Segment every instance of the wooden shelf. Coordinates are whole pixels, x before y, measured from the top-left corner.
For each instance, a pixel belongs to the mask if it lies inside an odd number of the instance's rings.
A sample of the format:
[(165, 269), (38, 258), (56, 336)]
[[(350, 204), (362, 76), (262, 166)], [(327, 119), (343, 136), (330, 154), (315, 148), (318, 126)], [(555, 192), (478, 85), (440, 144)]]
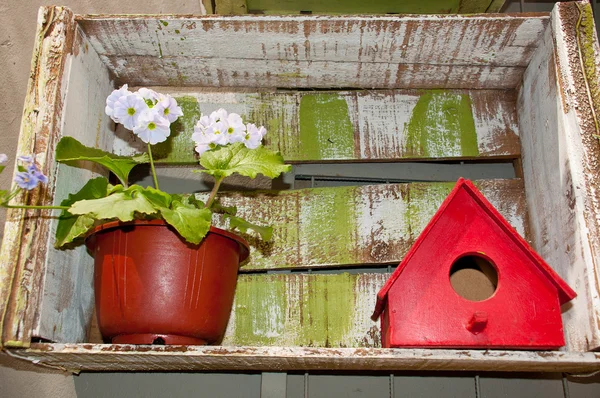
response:
[(15, 356), (37, 363), (72, 371), (86, 370), (95, 371), (187, 371), (195, 370), (208, 371), (295, 371), (324, 370), (347, 371), (359, 370), (382, 371), (413, 370), (472, 371), (503, 371), (589, 373), (600, 370), (600, 353), (582, 353), (551, 351), (524, 351), (421, 349), (343, 348), (196, 346), (151, 346), (88, 344), (32, 344), (29, 349), (14, 349), (10, 352)]

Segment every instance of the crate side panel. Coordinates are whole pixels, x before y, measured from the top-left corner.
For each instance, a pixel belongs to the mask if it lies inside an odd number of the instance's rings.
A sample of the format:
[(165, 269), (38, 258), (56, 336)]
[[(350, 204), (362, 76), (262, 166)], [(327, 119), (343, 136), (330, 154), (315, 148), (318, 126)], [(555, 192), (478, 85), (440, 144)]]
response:
[(396, 371), (401, 370), (500, 371), (555, 372), (588, 373), (600, 370), (600, 354), (593, 353), (545, 352), (479, 350), (399, 349), (365, 348), (270, 347), (178, 346), (148, 346), (93, 344), (70, 345), (52, 344), (36, 344), (29, 350), (13, 350), (13, 354), (28, 360), (71, 370), (154, 371), (178, 371), (219, 370), (252, 371), (337, 370), (361, 370)]
[(153, 84), (190, 86), (279, 87), (462, 88), (515, 88), (537, 45), (537, 41), (547, 22), (546, 17), (496, 16), (354, 17), (308, 16), (292, 17), (256, 16), (187, 18), (183, 17), (81, 18), (80, 22), (90, 37), (94, 47), (103, 58), (120, 82), (141, 85)]
[[(56, 342), (85, 342), (93, 310), (93, 260), (83, 245), (67, 250), (54, 249), (54, 238), (58, 221), (54, 219), (50, 221), (51, 233), (47, 240), (48, 249), (45, 265), (45, 270), (42, 294), (33, 334), (37, 337)], [(82, 31), (78, 29), (75, 37), (68, 76), (63, 89), (66, 93), (63, 116), (62, 135), (74, 137), (85, 145), (111, 151), (112, 145), (114, 124), (104, 112), (105, 101), (112, 89), (109, 72), (88, 42)], [(71, 193), (75, 193), (90, 179), (107, 173), (101, 168), (90, 165), (86, 168), (72, 167), (60, 163), (57, 167), (56, 187), (54, 204), (58, 205)]]
[(598, 208), (594, 205), (596, 172), (590, 169), (590, 161), (584, 157), (590, 154), (590, 146), (582, 141), (593, 141), (591, 134), (587, 139), (582, 129), (585, 120), (579, 116), (576, 108), (584, 106), (586, 88), (577, 87), (583, 95), (577, 95), (573, 79), (573, 69), (579, 62), (575, 54), (569, 52), (569, 47), (576, 46), (575, 29), (565, 29), (565, 22), (557, 11), (564, 7), (576, 12), (570, 16), (577, 20), (577, 5), (573, 3), (559, 5), (552, 15), (553, 23), (546, 33), (540, 47), (526, 73), (518, 101), (519, 119), (522, 146), (524, 178), (534, 247), (559, 274), (578, 294), (563, 313), (567, 349), (581, 351), (596, 348), (600, 343), (598, 327), (598, 288), (596, 264), (599, 253), (597, 226), (590, 227), (589, 219), (597, 220)]
[[(38, 26), (31, 67), (31, 73), (28, 85), (18, 146), (16, 155), (21, 156), (33, 155), (36, 163), (42, 172), (48, 176), (49, 183), (43, 188), (38, 188), (30, 193), (18, 195), (14, 202), (32, 205), (50, 205), (54, 199), (56, 171), (54, 157), (54, 149), (60, 133), (65, 94), (64, 87), (74, 35), (75, 25), (71, 11), (62, 7), (41, 7), (38, 16)], [(11, 209), (7, 212), (4, 236), (0, 258), (0, 326), (2, 333), (0, 343), (9, 346), (25, 346), (29, 345), (42, 282), (43, 266), (47, 251), (46, 242), (51, 234), (47, 218), (51, 215), (51, 211)]]
[(353, 274), (344, 273), (340, 274), (260, 274), (240, 275), (236, 289), (235, 301), (226, 334), (222, 346), (253, 346), (356, 347), (381, 347), (379, 321), (372, 321), (371, 317), (375, 304), (377, 293), (391, 274), (387, 273), (373, 273)]
[(96, 50), (101, 56), (148, 56), (166, 59), (178, 58), (182, 55), (195, 58), (229, 60), (269, 60), (291, 62), (302, 61), (458, 65), (527, 66), (539, 38), (548, 22), (548, 17), (529, 17), (517, 15), (475, 16), (361, 16), (351, 17), (317, 16), (211, 16), (196, 18), (163, 16), (79, 18), (79, 22)]
[[(494, 90), (451, 91), (447, 90), (419, 90), (276, 92), (209, 91), (193, 92), (159, 87), (160, 92), (168, 92), (177, 98), (185, 115), (175, 124), (169, 141), (153, 149), (158, 163), (196, 163), (198, 158), (193, 149), (193, 127), (201, 114), (206, 115), (220, 108), (240, 114), (245, 120), (267, 127), (265, 146), (280, 152), (288, 162), (347, 161), (380, 161), (448, 159), (512, 159), (520, 157), (520, 151), (514, 91)], [(126, 155), (146, 151), (142, 143), (129, 132), (124, 132), (115, 143), (115, 153)]]
[[(241, 268), (241, 272), (274, 269), (300, 269), (338, 267), (352, 265), (380, 266), (384, 264), (398, 264), (454, 186), (454, 183), (411, 183), (404, 184), (374, 185), (307, 189), (284, 191), (236, 193), (222, 193), (221, 202), (227, 206), (237, 205), (239, 216), (259, 225), (272, 225), (274, 229), (273, 239), (267, 243), (252, 235), (244, 235), (252, 247), (249, 261)], [(527, 237), (527, 220), (522, 180), (476, 180), (476, 185), (490, 201), (521, 235)], [(227, 224), (217, 220), (217, 225), (226, 228)], [(207, 194), (197, 194), (201, 198), (206, 199)]]
[(415, 89), (515, 89), (521, 80), (525, 67), (517, 66), (420, 64), (351, 62), (341, 61), (295, 61), (233, 58), (229, 59), (215, 59), (196, 57), (163, 58), (154, 56), (126, 55), (100, 56), (114, 75), (118, 84), (128, 84), (138, 86), (163, 85), (190, 87), (194, 86), (215, 87), (259, 87), (314, 88), (321, 89), (355, 87), (361, 88), (384, 89), (404, 88)]

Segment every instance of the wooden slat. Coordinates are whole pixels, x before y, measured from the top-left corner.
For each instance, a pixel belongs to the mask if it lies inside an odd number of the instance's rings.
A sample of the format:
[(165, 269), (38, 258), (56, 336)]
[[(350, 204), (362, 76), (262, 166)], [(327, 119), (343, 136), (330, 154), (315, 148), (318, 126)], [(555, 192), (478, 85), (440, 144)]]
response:
[[(36, 162), (44, 174), (49, 176), (49, 183), (44, 189), (36, 190), (32, 195), (24, 194), (17, 197), (14, 201), (34, 205), (47, 205), (52, 203), (55, 187), (54, 183), (55, 173), (54, 150), (62, 123), (62, 114), (65, 97), (63, 79), (74, 37), (75, 26), (72, 11), (61, 7), (42, 7), (38, 15), (38, 27), (25, 103), (18, 147), (16, 155), (34, 155)], [(26, 211), (14, 209), (7, 212), (4, 234), (0, 256), (0, 346), (27, 346), (30, 340), (34, 316), (38, 302), (44, 262), (47, 252), (47, 243), (50, 238), (50, 229), (47, 221), (50, 211)]]
[(464, 1), (452, 0), (418, 1), (377, 0), (366, 2), (362, 0), (347, 0), (342, 2), (333, 0), (328, 1), (318, 0), (247, 0), (248, 12), (273, 14), (282, 13), (292, 13), (309, 12), (315, 14), (410, 14), (441, 14), (498, 12), (505, 1), (495, 2), (491, 0), (470, 0)]
[(385, 371), (418, 370), (493, 371), (557, 372), (586, 373), (600, 370), (600, 354), (596, 353), (505, 351), (485, 350), (392, 349), (373, 348), (255, 347), (191, 346), (158, 346), (67, 344), (34, 344), (28, 350), (12, 350), (12, 354), (28, 360), (73, 371), (81, 370), (140, 371), (154, 370), (161, 371), (222, 370), (238, 371), (245, 370), (257, 371), (328, 370), (371, 370)]
[(479, 16), (468, 17), (457, 16), (395, 17), (317, 17), (307, 16), (285, 17), (254, 16), (226, 17), (209, 16), (202, 18), (142, 16), (138, 17), (80, 17), (79, 22), (88, 35), (93, 46), (113, 71), (119, 81), (140, 85), (156, 85), (264, 87), (321, 87), (436, 88), (512, 88), (516, 86), (537, 45), (537, 41), (547, 22), (547, 16)]
[[(531, 215), (532, 240), (536, 249), (545, 259), (578, 294), (564, 314), (565, 334), (568, 349), (579, 351), (597, 349), (600, 345), (600, 282), (598, 270), (600, 255), (600, 227), (598, 223), (600, 212), (600, 165), (597, 160), (600, 155), (598, 143), (592, 134), (597, 134), (581, 64), (576, 30), (579, 12), (577, 3), (559, 3), (552, 14), (552, 25), (548, 29), (525, 75), (518, 102), (520, 113), (519, 123), (523, 148), (523, 164), (528, 208)], [(592, 66), (598, 63), (598, 43), (594, 32), (589, 4), (585, 3), (583, 10), (589, 14), (585, 24), (592, 32), (581, 36), (587, 43), (581, 50), (592, 49)], [(597, 69), (593, 72), (592, 80), (597, 86), (600, 75)]]
[(288, 61), (282, 60), (240, 59), (236, 58), (225, 60), (194, 57), (184, 57), (162, 58), (154, 56), (125, 55), (101, 56), (114, 75), (118, 85), (127, 83), (137, 86), (161, 85), (219, 87), (284, 87), (320, 89), (351, 87), (386, 89), (400, 88), (445, 89), (514, 89), (518, 84), (524, 71), (524, 66), (409, 64), (389, 63), (368, 63), (325, 61)]
[[(515, 159), (520, 155), (514, 91), (494, 90), (450, 91), (438, 90), (331, 91), (321, 92), (183, 92), (166, 88), (158, 88), (163, 92), (168, 92), (177, 97), (185, 115), (175, 126), (170, 142), (158, 146), (153, 150), (159, 163), (197, 163), (198, 159), (194, 152), (191, 137), (194, 125), (200, 116), (221, 108), (241, 114), (247, 120), (267, 127), (266, 146), (281, 153), (288, 162), (349, 161), (383, 161), (439, 159)], [(129, 131), (119, 135), (125, 140), (115, 141), (115, 153), (132, 154), (146, 149)]]
[(78, 21), (100, 56), (124, 56), (131, 55), (173, 57), (185, 56), (209, 59), (234, 60), (325, 61), (342, 62), (468, 65), (526, 66), (548, 21), (548, 16), (513, 15), (444, 16), (358, 16), (354, 17), (312, 16), (275, 17), (265, 16), (210, 16), (195, 18), (171, 16), (79, 17)]
[[(69, 250), (58, 250), (54, 248), (54, 237), (58, 220), (54, 218), (46, 221), (51, 231), (43, 270), (38, 271), (43, 275), (44, 284), (40, 287), (41, 294), (35, 322), (33, 326), (33, 335), (48, 340), (58, 342), (85, 342), (94, 303), (92, 284), (93, 272), (93, 260), (83, 245)], [(80, 30), (77, 30), (71, 54), (68, 58), (70, 62), (65, 74), (68, 80), (64, 85), (65, 95), (63, 114), (63, 123), (60, 134), (74, 137), (84, 144), (105, 149), (111, 148), (114, 135), (112, 131), (113, 123), (104, 111), (106, 98), (112, 90), (109, 72), (85, 38)], [(56, 185), (53, 204), (57, 205), (71, 193), (77, 192), (85, 181), (108, 172), (99, 167), (78, 168), (60, 164), (55, 175)]]
[(370, 319), (374, 309), (377, 293), (389, 277), (390, 273), (344, 274), (271, 274), (241, 275), (238, 280), (235, 302), (223, 345), (263, 346), (346, 347), (381, 347), (380, 324)]
[[(275, 192), (223, 193), (222, 204), (238, 206), (238, 215), (258, 224), (271, 224), (274, 228), (273, 239), (267, 243), (261, 241), (253, 235), (247, 237), (251, 247), (250, 261), (241, 268), (241, 272), (269, 269), (318, 268), (360, 264), (371, 265), (398, 264), (453, 187), (455, 183), (412, 183), (399, 184), (307, 189)], [(475, 183), (483, 193), (516, 229), (522, 235), (527, 237), (527, 219), (522, 180), (482, 180)]]

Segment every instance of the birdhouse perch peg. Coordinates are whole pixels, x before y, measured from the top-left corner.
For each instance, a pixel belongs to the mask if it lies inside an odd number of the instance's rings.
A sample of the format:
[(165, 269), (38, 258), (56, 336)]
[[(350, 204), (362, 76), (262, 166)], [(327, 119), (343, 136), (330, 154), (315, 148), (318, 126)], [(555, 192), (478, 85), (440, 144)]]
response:
[[(387, 282), (378, 294), (373, 319), (381, 317), (382, 347), (506, 348), (515, 349), (555, 349), (565, 345), (560, 307), (577, 295), (529, 245), (485, 198), (469, 180), (460, 179)], [(479, 272), (489, 282), (486, 297), (464, 293), (450, 279), (459, 273), (470, 274)], [(471, 293), (482, 287), (482, 283), (474, 283)]]
[(466, 327), (472, 334), (477, 334), (483, 331), (487, 325), (488, 321), (488, 316), (486, 312), (482, 311), (478, 311), (473, 314)]

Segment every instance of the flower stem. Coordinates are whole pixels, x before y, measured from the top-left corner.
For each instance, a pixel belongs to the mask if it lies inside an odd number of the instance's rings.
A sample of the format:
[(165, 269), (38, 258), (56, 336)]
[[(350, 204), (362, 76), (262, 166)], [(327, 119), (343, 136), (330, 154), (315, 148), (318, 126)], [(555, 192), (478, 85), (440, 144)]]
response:
[(205, 206), (205, 208), (210, 208), (215, 199), (218, 190), (222, 181), (223, 181), (224, 177), (219, 177), (221, 178), (217, 178), (214, 185), (210, 195)]
[(155, 169), (154, 164), (151, 148), (151, 146), (148, 142), (148, 150), (151, 168), (154, 184), (155, 187), (158, 191), (159, 187)]

